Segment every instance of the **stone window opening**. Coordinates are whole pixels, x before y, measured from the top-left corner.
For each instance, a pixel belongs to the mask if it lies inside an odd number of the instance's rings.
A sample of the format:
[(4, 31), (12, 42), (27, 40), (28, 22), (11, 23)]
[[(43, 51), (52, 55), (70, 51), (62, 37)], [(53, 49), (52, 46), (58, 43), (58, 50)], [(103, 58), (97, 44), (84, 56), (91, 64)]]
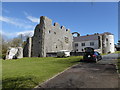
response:
[(52, 25), (55, 26), (55, 23)]
[(56, 32), (53, 33), (56, 34)]
[(68, 43), (69, 41), (68, 37), (65, 37), (65, 42)]
[(50, 29), (48, 33), (51, 33)]
[(68, 29), (65, 30), (68, 31)]
[(57, 49), (57, 44), (56, 47)]
[(108, 41), (108, 38), (106, 38), (106, 41)]
[(66, 27), (62, 26), (61, 25), (60, 29), (64, 29)]

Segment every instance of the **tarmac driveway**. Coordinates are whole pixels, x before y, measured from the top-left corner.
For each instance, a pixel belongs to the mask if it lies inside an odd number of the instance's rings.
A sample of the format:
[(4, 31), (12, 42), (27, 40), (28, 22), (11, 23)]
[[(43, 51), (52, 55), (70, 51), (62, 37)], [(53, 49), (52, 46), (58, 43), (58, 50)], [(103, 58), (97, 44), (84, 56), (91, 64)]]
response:
[[(109, 56), (113, 55), (112, 58), (110, 58), (106, 55), (107, 56), (103, 56), (103, 60), (102, 60), (97, 63), (90, 63), (80, 62), (79, 64), (72, 66), (72, 67), (61, 74), (60, 74), (54, 78), (38, 86), (37, 88), (118, 88), (118, 79), (119, 79), (118, 75), (116, 71), (116, 67), (117, 66), (113, 65), (117, 63), (115, 59), (118, 58), (115, 55), (117, 54), (112, 54)], [(114, 55), (116, 58), (113, 58)]]

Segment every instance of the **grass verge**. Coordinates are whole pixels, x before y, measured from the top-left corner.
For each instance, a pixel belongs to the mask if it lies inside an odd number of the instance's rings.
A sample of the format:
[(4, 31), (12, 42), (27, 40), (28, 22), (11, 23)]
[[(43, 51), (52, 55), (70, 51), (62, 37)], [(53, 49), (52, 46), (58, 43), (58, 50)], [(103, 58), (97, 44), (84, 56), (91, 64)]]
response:
[(120, 51), (115, 51), (115, 53), (120, 53)]
[(107, 55), (107, 53), (103, 53), (100, 55)]
[(120, 56), (118, 59), (118, 70), (120, 74)]
[(56, 74), (63, 71), (64, 70), (69, 67), (79, 62), (82, 57), (80, 56), (74, 56), (76, 57), (60, 58), (49, 57), (41, 58), (25, 58), (14, 60), (2, 60), (2, 66), (3, 70), (2, 75), (3, 76), (2, 79), (3, 79), (2, 84), (3, 88), (14, 88), (12, 89), (21, 88), (32, 88), (41, 83), (50, 78)]

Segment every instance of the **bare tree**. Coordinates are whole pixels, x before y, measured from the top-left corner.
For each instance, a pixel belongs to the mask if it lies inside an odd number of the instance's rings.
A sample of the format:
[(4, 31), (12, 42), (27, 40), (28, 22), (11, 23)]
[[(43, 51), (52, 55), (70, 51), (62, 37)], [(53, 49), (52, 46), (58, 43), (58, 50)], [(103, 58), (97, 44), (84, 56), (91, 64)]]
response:
[(1, 49), (2, 49), (1, 52), (2, 53), (0, 53), (2, 58), (5, 59), (6, 53), (8, 49), (9, 45), (9, 43), (2, 38)]
[(31, 36), (31, 33), (29, 33), (25, 35), (21, 34), (14, 38), (9, 40), (5, 40), (1, 33), (0, 34), (0, 57), (4, 59), (5, 59), (6, 54), (9, 47), (25, 47), (23, 46), (27, 43), (25, 42), (27, 38)]

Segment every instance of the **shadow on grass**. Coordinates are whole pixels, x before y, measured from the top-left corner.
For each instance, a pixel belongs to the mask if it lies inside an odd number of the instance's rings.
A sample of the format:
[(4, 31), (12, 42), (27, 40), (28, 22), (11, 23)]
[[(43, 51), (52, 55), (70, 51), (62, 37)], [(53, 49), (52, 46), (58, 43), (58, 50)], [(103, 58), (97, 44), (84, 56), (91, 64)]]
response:
[(76, 63), (81, 62), (82, 59), (81, 59), (77, 61), (73, 61), (70, 63)]
[(2, 84), (2, 88), (4, 89), (8, 88), (12, 88), (14, 90), (18, 88), (32, 88), (37, 85), (40, 84), (36, 81), (37, 79), (35, 77), (31, 76), (27, 77), (15, 77), (11, 78), (3, 79)]

